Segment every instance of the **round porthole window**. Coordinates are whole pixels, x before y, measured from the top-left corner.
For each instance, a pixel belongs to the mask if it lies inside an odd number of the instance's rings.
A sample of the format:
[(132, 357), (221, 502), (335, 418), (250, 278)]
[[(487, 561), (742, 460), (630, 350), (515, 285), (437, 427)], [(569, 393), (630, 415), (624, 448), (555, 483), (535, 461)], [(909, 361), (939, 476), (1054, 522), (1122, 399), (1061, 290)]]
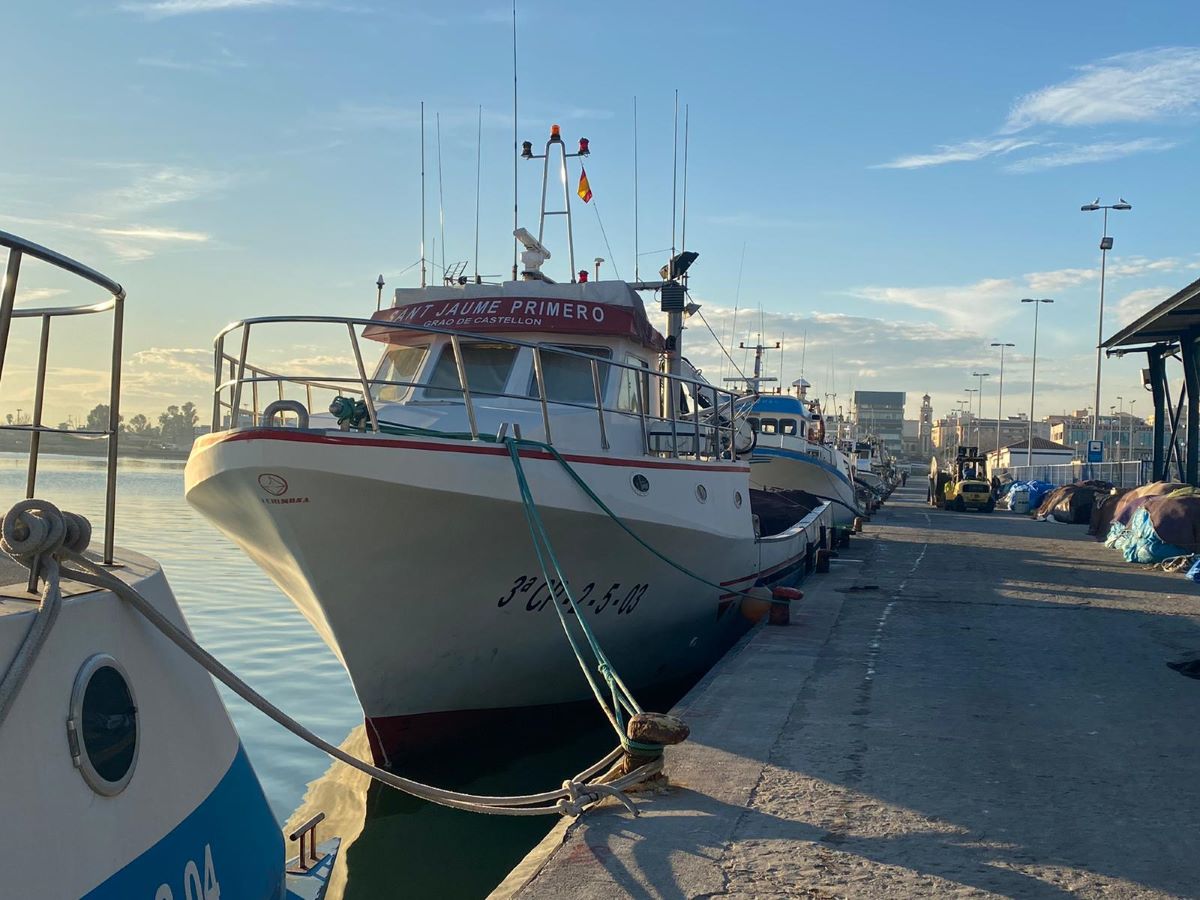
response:
[(735, 491), (734, 498), (735, 507), (740, 508), (743, 503), (743, 497), (740, 491)]
[(632, 476), (631, 483), (634, 489), (638, 494), (643, 495), (647, 494), (650, 488), (650, 483), (648, 479), (645, 475), (639, 473)]
[(116, 795), (124, 789), (132, 776), (138, 754), (138, 714), (132, 690), (125, 669), (109, 654), (97, 654), (88, 659), (77, 674), (72, 692), (68, 722), (68, 737), (73, 761), (90, 787), (98, 793), (108, 796)]
[(698, 484), (696, 487), (696, 496), (700, 503), (705, 503), (707, 500), (707, 496), (708, 496), (706, 487), (702, 484)]

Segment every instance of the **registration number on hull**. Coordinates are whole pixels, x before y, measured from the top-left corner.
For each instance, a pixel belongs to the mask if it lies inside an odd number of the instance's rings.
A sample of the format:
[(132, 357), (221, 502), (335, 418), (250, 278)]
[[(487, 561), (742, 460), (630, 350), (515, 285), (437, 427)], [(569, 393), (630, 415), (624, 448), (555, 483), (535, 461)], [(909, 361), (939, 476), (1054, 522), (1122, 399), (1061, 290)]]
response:
[[(636, 583), (631, 586), (616, 582), (606, 586), (602, 583), (590, 582), (579, 591), (573, 593), (576, 604), (582, 609), (591, 609), (596, 615), (613, 609), (617, 615), (632, 614), (650, 588), (649, 583)], [(552, 597), (563, 606), (568, 615), (574, 614), (567, 597), (565, 583), (553, 578), (549, 583), (535, 575), (521, 575), (516, 578), (507, 592), (499, 597), (497, 605), (501, 608), (523, 601), (525, 612), (539, 612), (547, 607)]]

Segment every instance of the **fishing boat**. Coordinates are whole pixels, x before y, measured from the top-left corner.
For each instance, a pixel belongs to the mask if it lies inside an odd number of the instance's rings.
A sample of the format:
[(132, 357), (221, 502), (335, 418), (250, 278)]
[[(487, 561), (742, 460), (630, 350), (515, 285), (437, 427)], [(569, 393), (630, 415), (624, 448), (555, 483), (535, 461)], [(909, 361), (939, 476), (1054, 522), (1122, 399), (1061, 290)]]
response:
[[(0, 566), (0, 825), (0, 894), (7, 897), (190, 900), (241, 897), (266, 900), (321, 898), (336, 851), (336, 841), (316, 844), (313, 821), (294, 833), (303, 850), (285, 865), (285, 842), (245, 750), (208, 673), (186, 656), (119, 594), (136, 590), (152, 611), (186, 633), (183, 614), (157, 561), (114, 545), (122, 322), (125, 292), (117, 282), (61, 254), (17, 236), (0, 232), (0, 245), (9, 251), (0, 307), (0, 376), (13, 322), (29, 320), (42, 326), (31, 424), (0, 426), (29, 434), (26, 498), (36, 497), (41, 437), (63, 432), (42, 422), (51, 323), (70, 316), (113, 314), (111, 392), (107, 427), (82, 434), (108, 443), (103, 543), (93, 551), (88, 521), (38, 499), (17, 504), (3, 520), (6, 556)], [(91, 305), (37, 308), (15, 307), (21, 264), (37, 259), (109, 293), (107, 300)], [(109, 573), (111, 588), (97, 586), (96, 571)]]
[[(231, 325), (216, 338), (212, 433), (196, 441), (185, 476), (187, 500), (243, 549), (291, 599), (345, 665), (362, 705), (374, 758), (390, 765), (491, 726), (507, 737), (516, 711), (543, 710), (586, 699), (589, 691), (555, 614), (569, 589), (623, 681), (636, 691), (698, 675), (750, 626), (741, 606), (745, 591), (793, 580), (809, 558), (828, 509), (758, 519), (749, 477), (751, 437), (743, 399), (685, 370), (681, 356), (687, 270), (697, 254), (674, 252), (657, 282), (593, 281), (577, 269), (567, 215), (569, 280), (553, 281), (542, 268), (552, 255), (542, 241), (547, 215), (545, 184), (556, 159), (568, 212), (567, 159), (588, 152), (568, 153), (556, 126), (539, 159), (545, 160), (539, 235), (515, 229), (525, 248), (519, 277), (498, 284), (448, 277), (443, 284), (396, 289), (393, 304), (369, 317), (283, 316), (252, 318)], [(340, 376), (283, 372), (249, 358), (247, 347), (269, 348), (271, 331), (301, 325), (337, 329), (354, 364)], [(528, 503), (536, 504), (563, 574), (548, 573), (533, 547)], [(640, 294), (656, 294), (667, 321), (666, 337), (651, 324)], [(379, 359), (370, 372), (363, 357), (374, 341)], [(263, 391), (279, 398), (259, 407)]]
[(751, 462), (751, 483), (756, 489), (783, 493), (798, 492), (831, 505), (830, 514), (835, 525), (846, 528), (861, 511), (855, 487), (851, 462), (838, 446), (837, 436), (826, 434), (826, 423), (818, 401), (807, 399), (808, 381), (801, 378), (792, 383), (792, 391), (787, 394), (763, 394), (758, 390), (761, 382), (771, 380), (761, 376), (761, 359), (764, 348), (761, 344), (756, 348), (753, 375), (745, 379), (751, 387), (752, 403), (747, 420), (757, 436)]

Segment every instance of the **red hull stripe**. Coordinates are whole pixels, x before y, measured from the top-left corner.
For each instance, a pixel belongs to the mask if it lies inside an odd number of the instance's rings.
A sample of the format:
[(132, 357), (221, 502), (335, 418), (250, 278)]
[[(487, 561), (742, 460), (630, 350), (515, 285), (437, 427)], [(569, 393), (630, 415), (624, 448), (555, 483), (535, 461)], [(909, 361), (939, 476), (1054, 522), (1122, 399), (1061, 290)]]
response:
[[(229, 433), (225, 432), (202, 436), (196, 440), (197, 449), (206, 449), (219, 443), (255, 440), (266, 440), (393, 449), (398, 448), (431, 451), (507, 456), (509, 451), (502, 447), (462, 443), (446, 443), (388, 438), (355, 437), (345, 433), (290, 432), (277, 429), (256, 429)], [(722, 465), (698, 463), (680, 463), (657, 460), (635, 460), (607, 457), (561, 454), (568, 462), (636, 468), (684, 470), (711, 472), (750, 472), (747, 466)], [(520, 455), (524, 458), (553, 460), (554, 456), (548, 452), (523, 448)]]
[[(725, 587), (737, 585), (753, 579), (764, 578), (796, 564), (800, 560), (804, 558), (805, 553), (800, 553), (788, 559), (765, 571), (748, 575), (734, 580), (721, 582), (721, 586)], [(721, 597), (736, 596), (736, 594), (726, 594)]]

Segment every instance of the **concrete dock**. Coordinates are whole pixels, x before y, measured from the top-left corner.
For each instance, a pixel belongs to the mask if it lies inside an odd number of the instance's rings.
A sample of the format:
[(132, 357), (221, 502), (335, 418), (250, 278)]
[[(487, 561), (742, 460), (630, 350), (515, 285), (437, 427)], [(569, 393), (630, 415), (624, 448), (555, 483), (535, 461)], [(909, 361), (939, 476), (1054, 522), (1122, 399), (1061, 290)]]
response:
[(639, 796), (640, 818), (606, 806), (555, 828), (493, 895), (526, 900), (592, 898), (1009, 896), (1200, 897), (1200, 682), (1168, 668), (1167, 662), (1200, 657), (1200, 588), (1183, 578), (1132, 565), (1084, 534), (1085, 527), (1038, 522), (1001, 511), (991, 515), (929, 510), (923, 483), (897, 492), (826, 575), (810, 576), (788, 626), (753, 631), (673, 710), (693, 727), (690, 741), (668, 751), (669, 792)]

